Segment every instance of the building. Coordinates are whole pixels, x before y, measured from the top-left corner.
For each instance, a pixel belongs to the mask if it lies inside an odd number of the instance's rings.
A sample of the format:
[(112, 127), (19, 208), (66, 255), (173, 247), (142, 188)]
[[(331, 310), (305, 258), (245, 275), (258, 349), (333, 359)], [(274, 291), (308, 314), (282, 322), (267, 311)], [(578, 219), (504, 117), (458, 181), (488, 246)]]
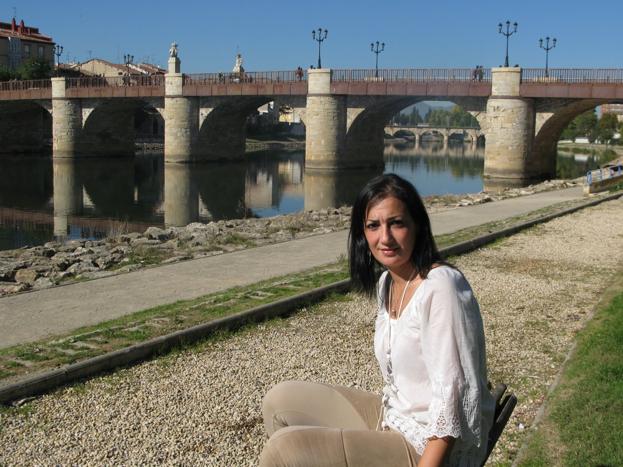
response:
[(38, 28), (30, 26), (26, 26), (22, 19), (18, 25), (14, 17), (11, 23), (0, 22), (0, 67), (4, 67), (13, 70), (17, 69), (21, 64), (30, 60), (40, 60), (47, 61), (52, 67), (54, 63), (54, 43), (51, 37), (41, 34)]
[(606, 113), (611, 113), (616, 115), (619, 122), (623, 122), (623, 104), (603, 104), (601, 107), (601, 113), (602, 115)]
[(125, 64), (117, 64), (98, 58), (94, 58), (82, 63), (69, 64), (69, 68), (80, 71), (81, 75), (92, 76), (113, 77), (127, 75), (128, 73), (132, 75), (146, 75), (163, 74), (167, 71), (153, 64), (141, 63), (136, 64), (132, 63), (126, 66)]

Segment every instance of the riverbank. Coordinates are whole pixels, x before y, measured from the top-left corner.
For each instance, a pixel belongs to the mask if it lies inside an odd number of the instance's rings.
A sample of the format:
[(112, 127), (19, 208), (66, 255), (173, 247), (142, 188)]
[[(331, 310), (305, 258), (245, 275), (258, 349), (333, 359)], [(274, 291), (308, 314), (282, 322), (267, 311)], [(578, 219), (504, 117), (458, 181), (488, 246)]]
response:
[[(265, 139), (247, 138), (246, 141), (245, 152), (254, 152), (270, 150), (281, 150), (285, 151), (296, 150), (305, 150), (305, 140), (303, 139), (291, 137), (285, 137), (283, 138), (269, 138)], [(138, 154), (163, 153), (164, 149), (164, 142), (137, 142), (135, 145), (135, 149)]]
[[(69, 387), (0, 414), (0, 445), (12, 447), (0, 453), (0, 464), (69, 464), (73, 463), (112, 464), (164, 463), (202, 465), (254, 465), (265, 440), (261, 421), (260, 404), (262, 396), (274, 384), (285, 379), (314, 380), (378, 391), (382, 385), (371, 347), (375, 304), (352, 294), (314, 306), (286, 320), (276, 320), (131, 368)], [(453, 260), (472, 284), (481, 305), (486, 332), (490, 380), (507, 382), (520, 401), (491, 459), (491, 463), (508, 465), (521, 445), (548, 388), (558, 372), (576, 332), (583, 327), (608, 280), (620, 270), (623, 258), (620, 233), (623, 229), (621, 198), (550, 222)]]
[[(190, 224), (184, 227), (170, 227), (165, 229), (150, 227), (142, 233), (123, 233), (100, 240), (73, 240), (65, 242), (49, 242), (42, 246), (0, 252), (0, 296), (47, 288), (76, 281), (100, 278), (133, 271), (149, 266), (172, 263), (230, 252), (243, 249), (347, 229), (350, 219), (350, 207), (340, 207), (265, 218), (254, 218)], [(509, 189), (499, 193), (480, 193), (464, 195), (447, 195), (426, 197), (425, 202), (431, 213), (523, 196), (541, 192), (576, 186), (582, 183), (581, 179), (567, 181), (555, 180), (519, 189)]]
[(559, 142), (557, 147), (559, 151), (577, 154), (592, 154), (597, 155), (598, 153), (602, 153), (606, 151), (610, 151), (617, 156), (623, 156), (623, 145), (609, 145), (593, 143), (582, 144), (578, 143)]

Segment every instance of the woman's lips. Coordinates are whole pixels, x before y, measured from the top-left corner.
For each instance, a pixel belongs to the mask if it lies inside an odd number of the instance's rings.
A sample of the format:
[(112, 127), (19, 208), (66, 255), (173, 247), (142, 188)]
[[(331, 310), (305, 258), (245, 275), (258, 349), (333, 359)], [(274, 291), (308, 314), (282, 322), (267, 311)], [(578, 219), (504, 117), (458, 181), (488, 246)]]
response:
[(383, 255), (388, 256), (395, 256), (397, 252), (398, 249), (396, 248), (381, 248), (380, 250)]

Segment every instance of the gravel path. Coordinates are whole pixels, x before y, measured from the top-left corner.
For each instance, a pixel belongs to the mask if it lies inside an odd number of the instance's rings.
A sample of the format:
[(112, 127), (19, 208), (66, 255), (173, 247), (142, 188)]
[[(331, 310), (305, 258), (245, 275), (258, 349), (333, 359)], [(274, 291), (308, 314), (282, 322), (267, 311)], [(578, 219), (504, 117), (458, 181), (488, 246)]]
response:
[[(181, 352), (47, 395), (18, 409), (0, 413), (0, 465), (143, 465), (147, 464), (237, 466), (255, 465), (264, 440), (260, 417), (261, 397), (273, 383), (286, 379), (305, 379), (355, 386), (378, 392), (381, 382), (372, 351), (373, 305), (360, 297), (352, 295), (308, 309), (287, 320), (271, 322), (188, 351)], [(468, 277), (481, 303), (487, 336), (491, 381), (506, 381), (519, 396), (519, 405), (492, 458), (496, 464), (513, 458), (534, 418), (549, 384), (553, 381), (577, 331), (584, 325), (609, 278), (621, 270), (623, 255), (623, 198), (547, 223), (478, 251), (456, 259), (456, 264)]]

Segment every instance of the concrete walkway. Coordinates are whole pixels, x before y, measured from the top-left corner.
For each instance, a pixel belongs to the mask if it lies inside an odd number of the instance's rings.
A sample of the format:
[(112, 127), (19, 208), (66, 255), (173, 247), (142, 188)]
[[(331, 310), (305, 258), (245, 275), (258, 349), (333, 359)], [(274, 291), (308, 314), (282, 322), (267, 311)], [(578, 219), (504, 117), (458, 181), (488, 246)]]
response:
[[(341, 255), (346, 255), (347, 231), (327, 234), (210, 257), (176, 263), (90, 281), (0, 298), (0, 348), (34, 341), (51, 336), (66, 333), (81, 326), (92, 325), (145, 309), (220, 291), (231, 287), (249, 285), (271, 277), (294, 273), (333, 262)], [(434, 234), (439, 235), (453, 232), (465, 228), (520, 215), (561, 202), (583, 198), (582, 187), (574, 187), (495, 202), (443, 211), (431, 216)]]

